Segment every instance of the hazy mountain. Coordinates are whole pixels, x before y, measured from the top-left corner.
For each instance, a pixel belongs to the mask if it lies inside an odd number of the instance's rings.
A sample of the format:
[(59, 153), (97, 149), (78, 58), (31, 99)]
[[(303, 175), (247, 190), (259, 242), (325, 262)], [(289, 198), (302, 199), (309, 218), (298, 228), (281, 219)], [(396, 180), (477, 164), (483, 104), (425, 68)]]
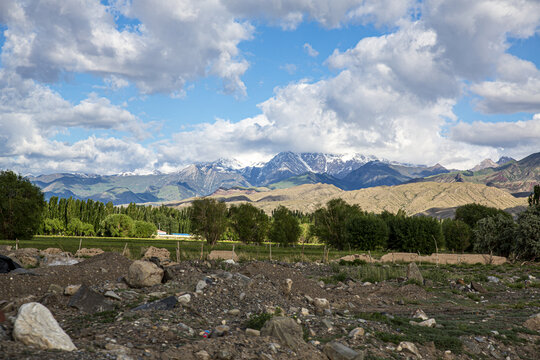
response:
[(282, 152), (273, 157), (270, 161), (255, 166), (245, 167), (233, 160), (219, 159), (213, 162), (198, 163), (190, 165), (178, 172), (167, 174), (157, 172), (146, 175), (137, 175), (132, 173), (104, 176), (92, 174), (68, 174), (64, 173), (34, 176), (28, 178), (43, 190), (47, 199), (53, 196), (111, 201), (115, 204), (150, 202), (173, 201), (196, 196), (204, 196), (214, 193), (217, 189), (267, 187), (275, 189), (291, 187), (303, 184), (331, 184), (341, 189), (351, 190), (383, 185), (394, 185), (410, 182), (436, 181), (441, 182), (476, 182), (498, 187), (517, 193), (530, 191), (535, 183), (540, 183), (538, 165), (540, 154), (534, 154), (527, 158), (517, 162), (510, 158), (501, 158), (502, 165), (477, 171), (450, 172), (439, 164), (429, 167), (378, 160), (373, 156)]
[(378, 161), (374, 161), (366, 164), (348, 174), (343, 180), (345, 189), (351, 190), (384, 185), (389, 186), (401, 184), (407, 182), (412, 179), (448, 172), (449, 171), (439, 164), (431, 167), (419, 166), (411, 166), (399, 165)]
[(476, 171), (460, 171), (428, 177), (416, 181), (454, 182), (469, 182), (482, 184), (503, 189), (518, 196), (527, 196), (532, 190), (535, 185), (540, 184), (540, 153), (536, 153), (530, 155), (523, 159), (518, 161), (511, 159), (503, 164), (496, 167), (491, 167)]
[(469, 170), (474, 171), (479, 171), (488, 168), (498, 167), (500, 165), (490, 159), (484, 159), (483, 161), (472, 168)]

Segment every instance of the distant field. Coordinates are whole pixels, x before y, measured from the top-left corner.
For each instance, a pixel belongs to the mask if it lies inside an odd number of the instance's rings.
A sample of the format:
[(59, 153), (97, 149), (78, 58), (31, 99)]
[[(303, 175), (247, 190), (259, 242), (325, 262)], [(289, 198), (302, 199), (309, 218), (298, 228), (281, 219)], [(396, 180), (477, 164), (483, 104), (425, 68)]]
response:
[[(111, 238), (92, 237), (35, 236), (33, 240), (19, 240), (19, 246), (23, 248), (28, 247), (43, 249), (51, 247), (59, 248), (75, 254), (82, 238), (82, 248), (100, 248), (105, 251), (122, 252), (127, 243), (132, 258), (140, 258), (144, 248), (151, 246), (168, 249), (171, 253), (171, 259), (176, 260), (176, 252), (177, 240), (169, 239)], [(237, 242), (220, 242), (212, 247), (203, 242), (194, 240), (179, 241), (181, 255), (180, 260), (200, 258), (202, 244), (205, 255), (214, 250), (234, 250), (240, 258), (261, 260), (270, 258), (270, 249), (268, 245), (248, 245)], [(280, 260), (289, 262), (322, 260), (325, 246), (317, 245), (305, 245), (302, 259), (302, 246), (298, 245), (294, 247), (279, 247), (273, 243), (272, 248), (272, 260)], [(334, 259), (356, 252), (329, 250), (328, 259)], [(0, 240), (0, 245), (16, 245), (14, 240)]]

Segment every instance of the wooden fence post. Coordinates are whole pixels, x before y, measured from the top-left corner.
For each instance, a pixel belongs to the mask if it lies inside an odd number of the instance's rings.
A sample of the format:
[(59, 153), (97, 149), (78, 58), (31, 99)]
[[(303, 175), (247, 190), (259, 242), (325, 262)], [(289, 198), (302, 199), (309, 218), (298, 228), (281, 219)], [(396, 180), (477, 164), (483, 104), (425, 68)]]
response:
[(176, 262), (179, 263), (180, 261), (180, 248), (179, 241), (177, 241), (176, 252)]

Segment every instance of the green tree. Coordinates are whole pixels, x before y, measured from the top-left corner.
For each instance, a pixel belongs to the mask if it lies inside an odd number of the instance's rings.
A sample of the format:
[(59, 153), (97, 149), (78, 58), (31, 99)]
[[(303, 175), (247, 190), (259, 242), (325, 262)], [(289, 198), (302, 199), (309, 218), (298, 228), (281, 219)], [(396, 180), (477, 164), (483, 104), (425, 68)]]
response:
[(133, 231), (132, 236), (139, 238), (149, 238), (155, 235), (157, 231), (157, 227), (153, 224), (152, 223), (140, 220), (136, 220), (134, 223)]
[(388, 228), (384, 220), (373, 214), (361, 214), (353, 217), (349, 219), (346, 226), (347, 234), (347, 241), (351, 246), (353, 248), (363, 250), (369, 250), (382, 249), (386, 248), (386, 245), (388, 237)]
[(238, 234), (239, 240), (245, 243), (260, 243), (264, 242), (269, 226), (269, 218), (263, 210), (257, 208), (251, 204), (245, 203), (238, 206), (232, 206), (229, 210), (229, 214), (231, 225), (235, 232)]
[(454, 219), (459, 220), (465, 222), (473, 230), (478, 221), (489, 216), (494, 216), (499, 214), (509, 219), (513, 219), (511, 215), (499, 209), (478, 204), (474, 203), (461, 206), (457, 208)]
[(340, 198), (328, 201), (325, 208), (320, 208), (315, 211), (313, 215), (313, 223), (311, 227), (311, 233), (319, 238), (319, 240), (329, 245), (341, 250), (347, 248), (347, 221), (362, 213), (359, 207), (355, 205), (350, 205)]
[(404, 218), (405, 232), (401, 241), (401, 250), (409, 252), (419, 252), (425, 254), (431, 254), (439, 247), (445, 245), (440, 222), (436, 219), (431, 217), (418, 216), (416, 217), (412, 217)]
[(536, 206), (540, 205), (540, 185), (535, 185), (532, 193), (529, 195), (528, 200), (529, 206)]
[(283, 206), (279, 206), (273, 213), (272, 216), (273, 220), (268, 233), (269, 240), (286, 246), (297, 243), (302, 231), (298, 219), (290, 210)]
[(211, 198), (201, 198), (193, 201), (190, 210), (191, 217), (192, 233), (205, 238), (208, 244), (213, 245), (220, 239), (227, 227), (227, 206), (223, 203)]
[(75, 236), (79, 236), (83, 234), (83, 223), (80, 219), (76, 218), (72, 218), (69, 222), (67, 226), (67, 230), (66, 231), (67, 235)]
[(42, 229), (42, 233), (46, 235), (57, 235), (61, 233), (64, 229), (60, 220), (55, 218), (53, 219), (49, 218), (45, 218), (43, 222)]
[(540, 206), (532, 206), (520, 214), (517, 220), (517, 244), (515, 252), (517, 257), (530, 260), (536, 260), (540, 258)]
[(30, 239), (37, 232), (40, 227), (45, 206), (45, 202), (41, 190), (27, 179), (10, 171), (0, 171), (0, 236), (5, 239)]
[(122, 214), (113, 214), (106, 216), (100, 225), (102, 235), (106, 236), (115, 237), (126, 237), (130, 236), (133, 232), (134, 225), (134, 221), (129, 216)]
[(469, 226), (464, 222), (460, 220), (445, 219), (442, 223), (442, 227), (443, 233), (445, 239), (446, 249), (455, 251), (460, 252), (464, 252), (470, 246), (471, 230)]
[(473, 231), (475, 236), (474, 251), (478, 253), (483, 253), (504, 256), (509, 256), (516, 248), (516, 234), (517, 226), (511, 217), (509, 218), (501, 214), (498, 214), (494, 216), (489, 216), (478, 221)]

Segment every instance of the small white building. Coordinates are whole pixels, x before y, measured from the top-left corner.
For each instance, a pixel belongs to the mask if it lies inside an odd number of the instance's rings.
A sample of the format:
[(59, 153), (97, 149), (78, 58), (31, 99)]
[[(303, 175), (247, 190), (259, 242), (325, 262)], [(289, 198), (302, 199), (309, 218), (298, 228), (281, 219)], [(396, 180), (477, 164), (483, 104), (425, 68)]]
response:
[(167, 235), (167, 232), (162, 230), (157, 230), (157, 235), (160, 236)]

